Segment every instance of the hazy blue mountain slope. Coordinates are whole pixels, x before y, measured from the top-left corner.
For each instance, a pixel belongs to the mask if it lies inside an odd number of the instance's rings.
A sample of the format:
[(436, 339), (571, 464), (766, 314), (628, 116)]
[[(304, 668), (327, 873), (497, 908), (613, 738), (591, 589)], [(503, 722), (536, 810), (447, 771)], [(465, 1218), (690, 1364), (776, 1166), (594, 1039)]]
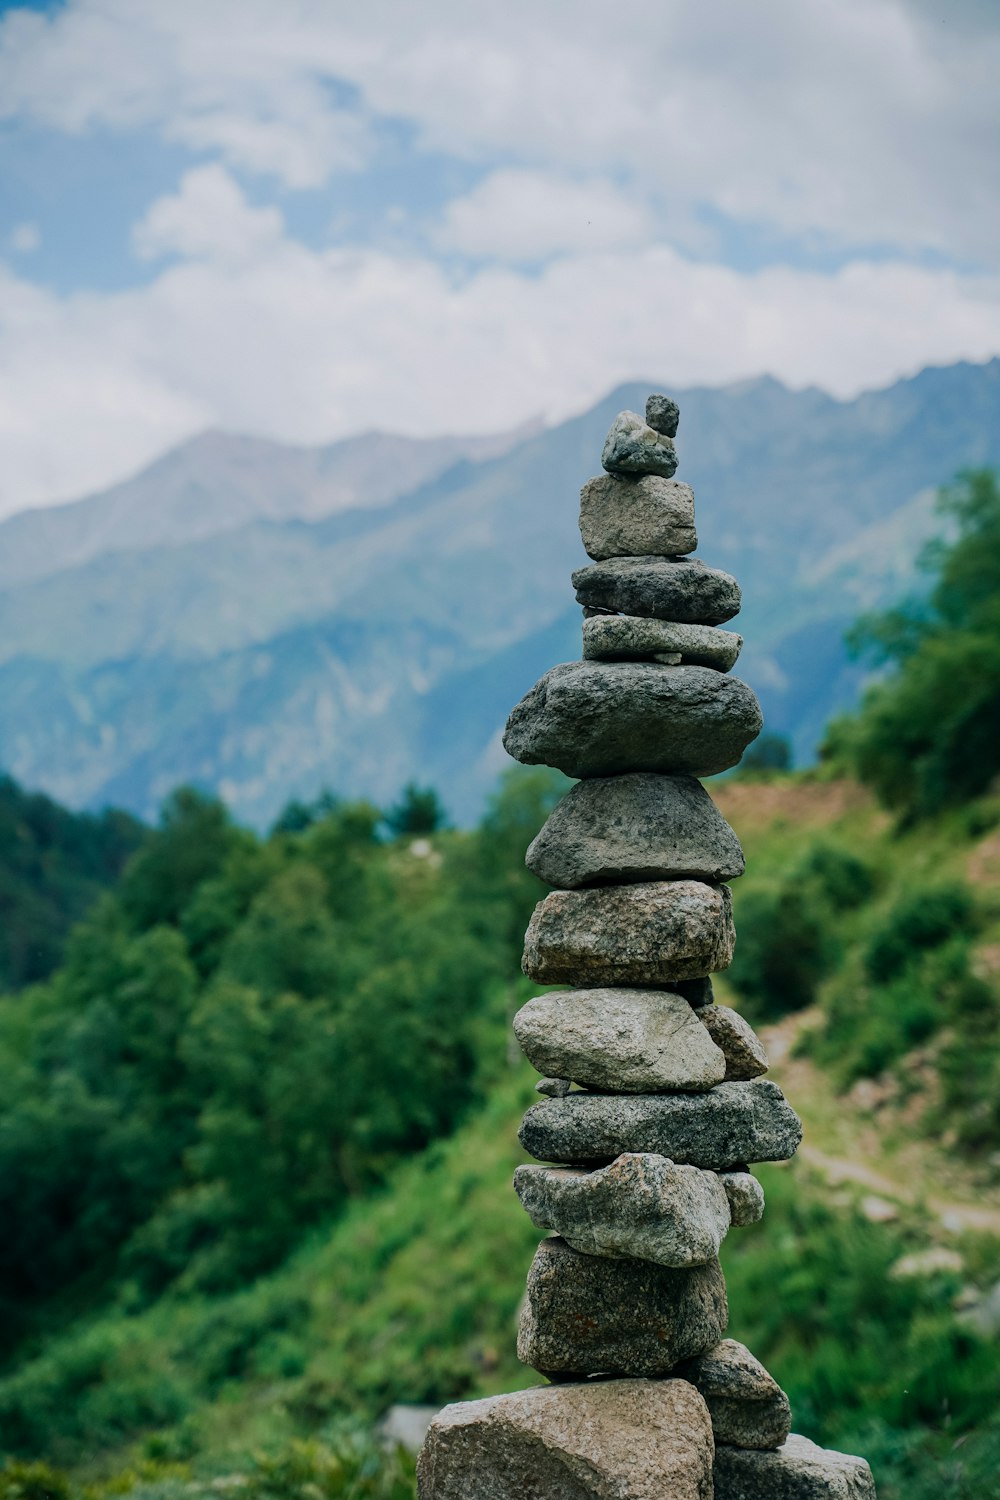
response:
[[(493, 456), (454, 461), (398, 492), (400, 449), (380, 438), (389, 477), (365, 451), (368, 504), (317, 516), (303, 498), (267, 497), (268, 462), (256, 469), (255, 444), (226, 462), (260, 487), (252, 502), (228, 510), (209, 535), (173, 509), (167, 540), (152, 522), (149, 542), (141, 533), (142, 475), (130, 483), (128, 547), (92, 531), (87, 558), (41, 577), (35, 564), (0, 589), (0, 766), (75, 805), (114, 800), (147, 815), (178, 779), (219, 787), (241, 816), (266, 822), (290, 795), (312, 795), (321, 785), (386, 799), (411, 775), (438, 785), (455, 816), (471, 817), (502, 759), (498, 734), (506, 710), (546, 666), (579, 653), (579, 622), (568, 574), (585, 560), (575, 525), (579, 486), (594, 472), (607, 424), (622, 406), (640, 407), (648, 387), (627, 385), (573, 421), (528, 436)], [(701, 556), (738, 574), (746, 603), (737, 625), (748, 639), (740, 670), (759, 692), (771, 727), (792, 734), (800, 758), (809, 755), (831, 711), (851, 700), (861, 678), (842, 650), (842, 632), (858, 613), (896, 595), (911, 581), (914, 552), (933, 526), (932, 491), (963, 466), (1000, 462), (1000, 362), (937, 369), (844, 404), (814, 390), (793, 393), (768, 378), (725, 389), (681, 391), (681, 476), (696, 488)], [(20, 517), (19, 545), (30, 559), (43, 547), (45, 512)], [(153, 511), (163, 476), (147, 492)]]

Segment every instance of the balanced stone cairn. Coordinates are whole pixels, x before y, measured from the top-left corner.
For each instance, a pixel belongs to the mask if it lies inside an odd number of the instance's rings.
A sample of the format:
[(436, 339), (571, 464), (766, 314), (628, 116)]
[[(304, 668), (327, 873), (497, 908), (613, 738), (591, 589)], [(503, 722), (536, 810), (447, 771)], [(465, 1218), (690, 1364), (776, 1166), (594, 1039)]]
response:
[(767, 1070), (763, 1044), (734, 1010), (714, 1003), (711, 974), (730, 965), (735, 939), (728, 884), (745, 870), (741, 844), (697, 779), (733, 768), (762, 727), (759, 704), (747, 685), (727, 675), (743, 646), (740, 635), (721, 629), (742, 603), (735, 579), (690, 557), (696, 546), (693, 491), (675, 480), (678, 407), (666, 396), (652, 395), (643, 418), (626, 411), (614, 421), (601, 458), (605, 472), (582, 488), (580, 529), (591, 564), (572, 575), (584, 611), (582, 660), (552, 667), (512, 711), (503, 744), (519, 762), (548, 764), (577, 779), (529, 848), (525, 862), (553, 890), (535, 909), (526, 936), (523, 971), (539, 985), (563, 985), (529, 1000), (513, 1020), (517, 1040), (543, 1079), (520, 1128), (520, 1143), (540, 1163), (518, 1167), (513, 1186), (533, 1223), (546, 1232), (529, 1271), (518, 1336), (518, 1357), (548, 1379), (546, 1387), (445, 1407), (431, 1425), (417, 1468), (422, 1500), (873, 1500), (868, 1463), (791, 1436), (789, 1400), (747, 1348), (725, 1336), (729, 1310), (718, 1251), (728, 1231), (760, 1220), (765, 1198), (749, 1164), (789, 1159), (801, 1141), (801, 1124)]

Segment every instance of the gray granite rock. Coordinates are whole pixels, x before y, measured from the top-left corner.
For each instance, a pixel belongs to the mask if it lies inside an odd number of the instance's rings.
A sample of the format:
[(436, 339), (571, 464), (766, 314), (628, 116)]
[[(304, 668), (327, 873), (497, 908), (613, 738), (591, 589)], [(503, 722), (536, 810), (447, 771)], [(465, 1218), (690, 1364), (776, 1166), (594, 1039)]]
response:
[(536, 1091), (544, 1096), (553, 1098), (564, 1097), (571, 1091), (572, 1081), (564, 1078), (544, 1077), (535, 1084)]
[(776, 1084), (766, 1079), (743, 1083), (723, 1083), (703, 1094), (629, 1096), (578, 1092), (563, 1099), (541, 1101), (528, 1109), (518, 1134), (524, 1148), (539, 1161), (604, 1164), (625, 1152), (649, 1152), (666, 1156), (671, 1160), (721, 1172), (744, 1163), (789, 1159), (801, 1141), (802, 1125)]
[(732, 960), (735, 938), (731, 913), (732, 899), (728, 886), (691, 881), (672, 881), (592, 888), (578, 891), (555, 890), (536, 906), (526, 933), (522, 967), (525, 974), (538, 983), (588, 986), (667, 987), (672, 980), (697, 977), (727, 967)]
[(727, 1067), (725, 1077), (726, 1081), (746, 1081), (762, 1075), (768, 1070), (768, 1058), (762, 1042), (742, 1016), (730, 1007), (713, 1005), (699, 1009), (699, 1019), (705, 1026), (715, 1044), (725, 1055)]
[(669, 1374), (678, 1361), (706, 1351), (722, 1338), (729, 1317), (724, 1278), (718, 1261), (678, 1271), (637, 1260), (615, 1260), (579, 1253), (557, 1237), (540, 1243), (529, 1272), (518, 1332), (518, 1359), (554, 1379), (597, 1374), (660, 1377)]
[(583, 658), (597, 660), (658, 660), (666, 655), (678, 655), (682, 664), (705, 666), (726, 673), (735, 665), (743, 643), (742, 635), (715, 626), (687, 624), (639, 616), (598, 613), (584, 618), (583, 626)]
[(651, 1093), (675, 1090), (702, 1091), (723, 1080), (726, 1060), (687, 1001), (669, 991), (601, 988), (552, 991), (529, 1000), (514, 1017), (513, 1028), (523, 1050), (535, 1069), (569, 1078), (589, 1089), (628, 1093)]
[(693, 552), (698, 545), (694, 519), (694, 493), (688, 485), (656, 475), (643, 475), (635, 478), (606, 474), (589, 480), (582, 488), (579, 522), (584, 549), (592, 559), (601, 560), (616, 556), (675, 556)]
[(665, 1500), (712, 1500), (713, 1443), (709, 1415), (703, 1399), (690, 1384), (680, 1381), (617, 1380), (539, 1388), (446, 1406), (432, 1421), (417, 1467), (418, 1500)]
[(738, 679), (701, 667), (670, 667), (649, 663), (580, 661), (553, 666), (510, 713), (502, 742), (513, 759), (529, 764), (546, 763), (575, 778), (604, 777), (637, 771), (708, 776), (736, 765), (746, 747), (760, 732), (763, 717), (753, 691)]
[(733, 880), (742, 874), (746, 863), (738, 838), (700, 783), (692, 777), (674, 777), (641, 772), (578, 782), (559, 802), (530, 846), (524, 859), (528, 867), (550, 886), (573, 889), (584, 885), (689, 879), (713, 882)]
[(605, 441), (601, 459), (602, 465), (608, 473), (632, 475), (657, 475), (670, 479), (677, 469), (677, 454), (671, 439), (652, 428), (637, 414), (626, 411), (616, 417)]
[(741, 591), (735, 579), (720, 570), (708, 567), (698, 559), (642, 556), (615, 556), (574, 571), (572, 580), (578, 602), (585, 607), (609, 610), (628, 616), (651, 617), (667, 621), (715, 626), (723, 623), (737, 614), (741, 606)]
[(821, 1448), (804, 1438), (792, 1434), (782, 1447), (772, 1452), (759, 1452), (721, 1444), (716, 1448), (715, 1469), (715, 1500), (876, 1500), (876, 1490), (869, 1466), (864, 1459)]
[(515, 1170), (514, 1187), (525, 1210), (536, 1227), (554, 1231), (576, 1250), (590, 1255), (643, 1260), (676, 1269), (714, 1261), (731, 1224), (728, 1198), (718, 1174), (676, 1164), (659, 1155), (625, 1153), (604, 1169), (589, 1171), (574, 1168), (521, 1165)]
[(745, 1346), (735, 1340), (725, 1339), (713, 1349), (679, 1366), (677, 1374), (697, 1387), (706, 1400), (710, 1412), (716, 1443), (757, 1450), (767, 1450), (780, 1448), (789, 1436), (791, 1419), (788, 1398), (774, 1379)]
[(664, 394), (654, 393), (648, 397), (645, 406), (646, 423), (655, 430), (671, 438), (676, 437), (679, 424), (680, 412), (677, 403)]
[(745, 1227), (762, 1220), (765, 1204), (763, 1189), (757, 1179), (747, 1171), (733, 1171), (720, 1174), (720, 1179), (728, 1198), (732, 1223), (733, 1227)]

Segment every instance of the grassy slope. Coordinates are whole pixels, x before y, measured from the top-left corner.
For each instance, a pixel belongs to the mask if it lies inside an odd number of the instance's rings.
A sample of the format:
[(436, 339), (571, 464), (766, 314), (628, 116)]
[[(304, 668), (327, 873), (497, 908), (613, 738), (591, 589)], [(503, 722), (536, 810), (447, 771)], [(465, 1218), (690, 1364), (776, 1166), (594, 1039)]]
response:
[[(251, 1454), (317, 1431), (349, 1411), (369, 1421), (393, 1401), (434, 1402), (531, 1384), (535, 1377), (514, 1361), (513, 1327), (525, 1270), (537, 1237), (509, 1190), (518, 1115), (532, 1096), (532, 1073), (511, 1065), (485, 1111), (398, 1174), (390, 1191), (357, 1206), (330, 1231), (315, 1236), (279, 1271), (234, 1296), (118, 1310), (53, 1343), (0, 1385), (0, 1430), (9, 1446), (72, 1466), (80, 1479), (101, 1479), (145, 1459), (190, 1462), (201, 1472), (230, 1472)], [(987, 1287), (995, 1274), (996, 1242), (926, 1208), (923, 1199), (982, 1200), (988, 1191), (932, 1142), (915, 1142), (905, 1114), (837, 1098), (812, 1065), (778, 1059), (776, 1070), (807, 1123), (807, 1145), (824, 1159), (760, 1171), (769, 1202), (764, 1225), (732, 1236), (725, 1252), (734, 1333), (761, 1355), (792, 1396), (798, 1431), (873, 1455), (883, 1496), (995, 1496), (996, 1438), (989, 1419), (1000, 1403), (1000, 1376), (993, 1346), (958, 1326), (951, 1304), (971, 1286)], [(875, 906), (891, 901), (895, 878), (972, 870), (990, 880), (992, 835), (971, 841), (959, 820), (898, 839), (853, 788), (790, 782), (720, 786), (715, 794), (746, 843), (753, 881), (785, 868), (820, 828), (865, 853), (885, 875)], [(870, 1184), (845, 1174), (831, 1191), (829, 1158), (845, 1159), (899, 1189), (889, 1222), (871, 1222)], [(938, 1243), (961, 1252), (963, 1268), (914, 1279), (889, 1274), (902, 1256)]]

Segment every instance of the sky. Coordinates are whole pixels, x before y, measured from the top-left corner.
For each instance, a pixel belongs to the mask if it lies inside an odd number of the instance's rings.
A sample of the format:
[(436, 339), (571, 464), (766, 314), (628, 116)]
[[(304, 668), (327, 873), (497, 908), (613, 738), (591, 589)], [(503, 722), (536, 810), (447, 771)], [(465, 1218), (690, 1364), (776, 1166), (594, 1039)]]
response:
[(993, 0), (507, 0), (502, 5), (428, 0), (80, 0), (30, 4), (0, 2), (0, 514), (98, 490), (210, 426), (310, 444), (377, 427), (416, 435), (502, 430), (532, 418), (564, 419), (630, 378), (669, 387), (724, 383), (765, 373), (847, 397), (934, 364), (1000, 355), (1000, 4)]

